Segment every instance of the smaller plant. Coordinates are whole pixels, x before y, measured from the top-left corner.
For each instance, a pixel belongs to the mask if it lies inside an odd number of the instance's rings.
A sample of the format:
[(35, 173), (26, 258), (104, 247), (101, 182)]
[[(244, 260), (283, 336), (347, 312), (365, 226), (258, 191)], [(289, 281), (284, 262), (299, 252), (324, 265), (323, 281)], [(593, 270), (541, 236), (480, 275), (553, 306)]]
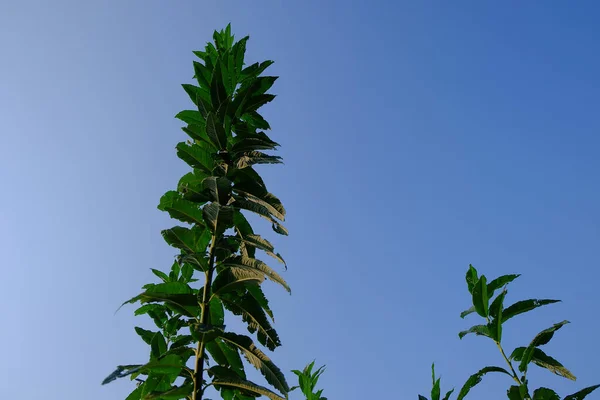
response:
[[(441, 393), (441, 389), (440, 385), (441, 381), (441, 377), (436, 379), (435, 372), (435, 364), (432, 364), (432, 381), (431, 400), (440, 400)], [(452, 389), (446, 393), (442, 400), (449, 400), (450, 396), (455, 391)], [(425, 396), (419, 395), (419, 400), (429, 400)]]
[[(539, 332), (527, 346), (515, 348), (508, 357), (502, 345), (503, 329), (503, 323), (516, 316), (533, 310), (542, 306), (559, 302), (559, 300), (545, 299), (531, 299), (519, 301), (505, 308), (504, 301), (507, 294), (507, 285), (521, 275), (505, 275), (488, 282), (484, 274), (478, 277), (478, 272), (471, 264), (466, 275), (467, 286), (472, 299), (473, 306), (459, 315), (463, 318), (470, 314), (475, 313), (484, 319), (483, 324), (479, 324), (459, 333), (460, 339), (469, 334), (487, 337), (495, 343), (508, 369), (495, 366), (487, 366), (470, 376), (458, 394), (457, 400), (465, 398), (469, 391), (481, 381), (484, 375), (491, 372), (501, 373), (510, 377), (514, 383), (507, 391), (508, 400), (560, 400), (561, 398), (554, 390), (543, 387), (536, 388), (531, 396), (527, 374), (530, 366), (534, 364), (564, 378), (576, 380), (575, 376), (558, 361), (545, 353), (540, 347), (549, 343), (555, 332), (570, 322), (565, 320)], [(576, 393), (566, 396), (562, 400), (582, 400), (600, 386), (596, 385), (583, 389)], [(432, 400), (440, 400), (440, 379), (435, 379), (432, 365), (433, 379), (433, 387), (431, 393)], [(443, 400), (448, 400), (453, 390), (446, 394)], [(419, 395), (419, 400), (428, 400), (423, 396)], [(495, 292), (501, 289), (500, 293), (494, 298)]]
[(306, 400), (327, 400), (327, 398), (321, 396), (323, 389), (314, 392), (319, 378), (321, 374), (325, 371), (325, 366), (322, 366), (313, 373), (312, 370), (316, 361), (313, 361), (304, 368), (303, 371), (295, 370), (291, 371), (298, 376), (299, 386), (295, 386), (290, 389), (290, 391), (300, 388), (301, 392), (306, 396)]

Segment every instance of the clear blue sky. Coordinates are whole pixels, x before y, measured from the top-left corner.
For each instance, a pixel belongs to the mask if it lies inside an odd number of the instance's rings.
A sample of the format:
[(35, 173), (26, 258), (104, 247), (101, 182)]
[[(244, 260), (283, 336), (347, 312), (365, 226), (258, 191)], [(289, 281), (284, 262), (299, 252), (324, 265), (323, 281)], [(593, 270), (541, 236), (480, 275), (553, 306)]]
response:
[[(162, 193), (172, 188), (187, 169), (173, 149), (184, 136), (174, 115), (191, 104), (179, 84), (191, 82), (193, 53), (230, 21), (238, 37), (250, 34), (249, 61), (274, 59), (273, 73), (281, 76), (273, 91), (280, 96), (265, 109), (287, 164), (264, 169), (267, 183), (288, 208), (290, 236), (276, 241), (290, 268), (284, 275), (293, 288), (292, 297), (270, 285), (277, 327), (284, 344), (272, 357), (285, 370), (299, 368), (314, 358), (329, 367), (321, 382), (329, 399), (413, 399), (430, 388), (430, 363), (435, 361), (443, 378), (443, 388), (460, 387), (468, 376), (486, 364), (502, 364), (493, 344), (476, 336), (459, 340), (456, 333), (478, 320), (460, 320), (458, 313), (470, 305), (463, 278), (469, 262), (490, 276), (516, 272), (524, 274), (508, 294), (511, 301), (531, 297), (560, 298), (565, 302), (509, 322), (505, 329), (507, 348), (527, 343), (536, 332), (565, 318), (574, 322), (559, 332), (547, 350), (579, 376), (574, 384), (543, 371), (532, 373), (532, 384), (553, 386), (563, 395), (600, 382), (598, 331), (600, 239), (600, 101), (599, 4), (593, 1), (498, 2), (348, 1), (10, 1), (0, 5), (0, 230), (2, 281), (0, 397), (8, 399), (123, 399), (132, 388), (128, 379), (102, 387), (99, 382), (118, 364), (145, 361), (148, 350), (132, 329), (148, 322), (132, 316), (133, 308), (115, 309), (153, 278), (148, 268), (168, 268), (175, 252), (162, 241), (159, 231), (174, 224), (155, 207)], [(469, 398), (503, 399), (508, 380), (491, 375)]]

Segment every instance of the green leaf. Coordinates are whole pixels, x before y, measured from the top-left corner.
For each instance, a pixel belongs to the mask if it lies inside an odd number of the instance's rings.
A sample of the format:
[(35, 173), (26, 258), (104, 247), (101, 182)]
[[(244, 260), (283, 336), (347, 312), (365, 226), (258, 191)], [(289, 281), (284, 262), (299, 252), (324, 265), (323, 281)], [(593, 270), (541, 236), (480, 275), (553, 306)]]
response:
[(276, 272), (263, 262), (256, 259), (243, 256), (232, 256), (224, 261), (221, 265), (225, 267), (244, 269), (244, 270), (253, 271), (259, 272), (263, 274), (272, 281), (278, 283), (291, 293), (291, 289), (282, 277)]
[(171, 217), (187, 223), (193, 224), (204, 225), (201, 208), (195, 203), (189, 201), (182, 198), (180, 193), (173, 191), (167, 191), (161, 198), (158, 209), (162, 211), (167, 211)]
[(220, 150), (225, 150), (227, 145), (227, 136), (221, 121), (219, 121), (217, 116), (213, 113), (209, 113), (207, 117), (206, 124), (206, 132), (208, 136), (214, 145)]
[(269, 94), (262, 94), (258, 95), (254, 95), (244, 104), (243, 113), (252, 112), (257, 110), (264, 105), (274, 100), (277, 95)]
[(280, 369), (259, 349), (255, 346), (249, 337), (232, 333), (223, 333), (221, 337), (224, 342), (228, 342), (234, 346), (238, 347), (249, 363), (259, 370), (266, 380), (270, 384), (282, 393), (285, 394), (289, 391), (289, 387)]
[(219, 110), (227, 101), (227, 95), (225, 87), (223, 84), (223, 79), (222, 74), (221, 65), (218, 60), (215, 64), (211, 81), (210, 86), (210, 90), (211, 102), (215, 110)]
[(158, 277), (164, 282), (169, 282), (169, 277), (163, 272), (156, 269), (151, 268), (152, 273)]
[(468, 309), (462, 312), (461, 311), (460, 317), (464, 319), (466, 316), (470, 314), (475, 312), (476, 311), (474, 306), (473, 306)]
[[(532, 362), (540, 367), (544, 368), (555, 374), (574, 381), (576, 380), (576, 377), (566, 368), (559, 362), (553, 358), (545, 354), (542, 350), (538, 348), (534, 348), (532, 356), (531, 361)], [(526, 350), (526, 347), (518, 347), (511, 353), (510, 359), (517, 361), (521, 361)]]
[(249, 112), (242, 115), (243, 120), (258, 129), (268, 130), (270, 127), (269, 123), (258, 113), (255, 111), (251, 111), (253, 112)]
[(512, 274), (510, 275), (504, 275), (497, 278), (488, 283), (487, 288), (488, 296), (491, 298), (496, 290), (504, 286), (518, 278), (521, 274)]
[(451, 389), (451, 390), (447, 392), (442, 400), (449, 400), (451, 395), (454, 391), (454, 389)]
[(224, 206), (214, 202), (207, 205), (203, 208), (203, 215), (205, 223), (216, 236), (220, 236), (224, 231), (233, 225), (233, 217), (234, 209), (230, 206)]
[(268, 201), (258, 197), (248, 192), (245, 192), (236, 188), (237, 195), (236, 197), (236, 201), (242, 196), (246, 200), (265, 208), (268, 212), (270, 214), (281, 221), (285, 220), (285, 210), (281, 204), (281, 203), (273, 205)]
[(264, 70), (274, 63), (274, 61), (268, 60), (261, 63), (255, 63), (246, 68), (241, 71), (241, 81), (243, 81), (254, 78), (258, 77)]
[(212, 176), (207, 178), (202, 181), (202, 187), (208, 192), (211, 197), (211, 201), (218, 202), (223, 205), (228, 204), (231, 194), (231, 181), (224, 177), (218, 177)]
[(511, 386), (507, 392), (507, 393), (509, 400), (524, 400), (524, 397), (522, 393), (524, 391), (522, 387), (518, 386)]
[(466, 280), (468, 287), (469, 293), (471, 293), (472, 294), (474, 286), (478, 282), (479, 278), (478, 277), (477, 270), (471, 265), (469, 265), (469, 268), (466, 275)]
[(542, 388), (539, 388), (534, 391), (532, 400), (560, 400), (560, 396), (554, 391), (548, 388), (540, 387)]
[(286, 236), (288, 235), (288, 231), (284, 226), (279, 223), (275, 223), (275, 221), (272, 226), (273, 230), (281, 235), (285, 235)]
[(213, 384), (217, 387), (228, 387), (242, 389), (246, 391), (250, 392), (258, 396), (262, 395), (272, 400), (286, 400), (282, 397), (269, 390), (266, 388), (246, 380), (229, 378), (230, 379), (217, 379), (213, 380)]
[(249, 167), (258, 164), (282, 164), (282, 157), (269, 155), (259, 151), (248, 151), (246, 152), (236, 153), (233, 157), (235, 168), (241, 169)]
[(177, 156), (193, 168), (198, 169), (207, 174), (211, 175), (215, 165), (213, 156), (214, 152), (207, 144), (200, 142), (190, 144), (183, 142), (179, 142), (176, 147), (177, 151)]
[(134, 328), (137, 334), (141, 337), (143, 341), (149, 345), (151, 344), (154, 336), (155, 336), (157, 332), (155, 332), (138, 327)]
[(544, 299), (541, 300), (537, 299), (530, 299), (526, 300), (520, 301), (508, 307), (502, 312), (503, 316), (502, 322), (506, 322), (508, 319), (512, 318), (517, 315), (527, 312), (539, 307), (549, 304), (560, 302), (560, 300), (556, 300)]
[(535, 349), (539, 346), (546, 344), (551, 340), (555, 332), (570, 321), (565, 321), (555, 324), (551, 327), (544, 330), (537, 334), (529, 345), (525, 350), (523, 354), (519, 368), (520, 371), (525, 372), (527, 369), (528, 364), (532, 361)]
[(429, 400), (427, 398), (421, 395), (418, 395), (419, 400)]
[(194, 268), (189, 264), (185, 263), (181, 268), (181, 281), (185, 283), (191, 282), (193, 276), (194, 270)]
[(198, 108), (198, 109), (201, 114), (205, 119), (207, 115), (213, 108), (211, 104), (211, 97), (209, 92), (205, 88), (201, 88), (193, 85), (187, 84), (183, 84), (182, 86), (191, 99)]
[(161, 233), (165, 241), (170, 245), (190, 253), (204, 253), (206, 250), (212, 236), (209, 230), (202, 226), (197, 225), (191, 228), (192, 229), (179, 226), (164, 230)]
[(202, 184), (202, 183), (208, 176), (205, 171), (198, 169), (194, 169), (194, 172), (187, 173), (178, 182), (177, 190), (182, 194), (184, 199), (197, 203), (204, 203), (211, 200), (210, 194), (206, 192)]
[(218, 337), (223, 334), (223, 326), (219, 326), (194, 322), (190, 324), (190, 332), (191, 334), (197, 342), (210, 343)]
[(246, 379), (246, 376), (243, 364), (237, 348), (218, 338), (206, 345), (207, 350), (209, 351), (216, 363), (222, 366), (229, 367), (242, 379)]
[(233, 144), (230, 150), (234, 153), (237, 153), (253, 151), (264, 150), (273, 150), (280, 145), (276, 142), (272, 141), (264, 132), (258, 132), (254, 133), (245, 133), (242, 135), (238, 134), (233, 140)]
[(246, 285), (261, 284), (264, 280), (264, 274), (259, 272), (246, 269), (232, 268), (228, 268), (218, 274), (213, 283), (213, 295), (218, 296), (222, 293), (226, 293), (248, 286)]
[(481, 381), (484, 375), (490, 372), (497, 372), (506, 374), (512, 378), (511, 374), (504, 369), (499, 367), (493, 366), (489, 366), (483, 368), (475, 374), (471, 375), (461, 389), (458, 395), (457, 400), (462, 400), (469, 392), (469, 391)]
[(224, 308), (222, 303), (220, 299), (216, 297), (213, 297), (209, 300), (210, 322), (213, 325), (220, 326), (224, 326)]
[(175, 118), (179, 119), (187, 124), (192, 125), (201, 125), (201, 126), (205, 125), (206, 121), (199, 111), (195, 110), (185, 110), (178, 113)]
[(269, 241), (258, 235), (251, 234), (241, 237), (236, 236), (230, 237), (235, 240), (239, 240), (246, 245), (263, 251), (267, 254), (283, 264), (286, 265), (285, 261), (279, 253), (274, 253), (274, 247)]
[(127, 400), (139, 400), (141, 399), (143, 388), (144, 390), (143, 383), (142, 386), (138, 386), (134, 391), (130, 393), (126, 399)]
[(172, 400), (183, 399), (190, 395), (193, 391), (193, 384), (189, 383), (181, 386), (173, 386), (170, 390), (162, 392), (153, 392), (145, 396), (143, 400), (152, 400), (156, 399), (165, 400)]
[(195, 61), (193, 62), (195, 74), (194, 78), (197, 80), (200, 87), (210, 88), (210, 83), (212, 79), (212, 71), (208, 69), (205, 65), (199, 62)]
[(431, 396), (431, 400), (440, 400), (440, 381), (439, 377), (436, 381), (434, 364), (432, 364), (432, 385)]
[(487, 286), (486, 279), (484, 275), (482, 275), (473, 288), (472, 296), (473, 302), (475, 308), (477, 313), (481, 316), (485, 318), (488, 316), (488, 311), (489, 298), (487, 292)]
[(272, 350), (281, 345), (278, 335), (269, 322), (264, 310), (261, 305), (251, 294), (247, 293), (242, 296), (228, 295), (224, 295), (220, 297), (225, 307), (236, 315), (241, 315), (243, 319), (248, 325), (248, 330), (252, 333), (257, 332), (257, 338), (261, 344)]
[(260, 286), (250, 286), (246, 288), (248, 292), (259, 304), (263, 309), (268, 316), (274, 321), (273, 313), (269, 306), (269, 303)]
[(499, 343), (502, 338), (502, 318), (503, 302), (507, 292), (505, 288), (496, 298), (492, 303), (489, 310), (489, 315), (493, 318), (490, 324), (489, 328), (494, 340)]
[(169, 349), (173, 349), (186, 346), (192, 343), (194, 338), (190, 335), (182, 335), (175, 338), (174, 339)]
[(151, 344), (151, 352), (153, 359), (157, 359), (163, 355), (167, 350), (167, 345), (164, 336), (159, 332), (157, 332), (153, 337)]
[(163, 302), (177, 307), (178, 311), (189, 317), (196, 317), (200, 311), (197, 302), (197, 298), (192, 289), (187, 284), (180, 282), (170, 282), (154, 285), (152, 285), (151, 288), (130, 300), (124, 303), (124, 304), (137, 301), (141, 301), (142, 303), (155, 302)]
[(564, 398), (564, 400), (583, 400), (587, 395), (591, 393), (595, 390), (600, 387), (600, 385), (595, 385), (581, 390), (573, 394), (569, 395)]
[(125, 377), (137, 372), (142, 369), (143, 365), (119, 365), (108, 377), (103, 380), (102, 385), (107, 384), (119, 378)]

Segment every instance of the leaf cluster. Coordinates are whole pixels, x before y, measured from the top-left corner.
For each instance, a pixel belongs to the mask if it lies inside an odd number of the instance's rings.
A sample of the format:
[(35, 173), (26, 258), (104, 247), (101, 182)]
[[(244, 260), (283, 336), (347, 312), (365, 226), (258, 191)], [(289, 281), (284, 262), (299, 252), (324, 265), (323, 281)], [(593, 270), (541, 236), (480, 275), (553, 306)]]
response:
[[(479, 276), (478, 272), (471, 264), (466, 274), (467, 288), (473, 305), (459, 315), (463, 318), (474, 313), (483, 319), (483, 322), (459, 333), (460, 340), (469, 334), (486, 337), (495, 343), (509, 369), (496, 366), (487, 366), (469, 377), (458, 393), (457, 400), (461, 400), (466, 397), (470, 390), (480, 382), (484, 375), (492, 372), (499, 373), (509, 376), (513, 381), (513, 385), (508, 389), (507, 394), (509, 400), (561, 400), (560, 396), (552, 389), (541, 387), (534, 390), (531, 395), (527, 374), (531, 365), (536, 365), (566, 379), (576, 380), (575, 376), (559, 361), (545, 353), (540, 347), (548, 344), (556, 332), (569, 322), (565, 320), (555, 324), (539, 332), (527, 346), (516, 347), (508, 357), (502, 347), (503, 327), (506, 322), (516, 316), (527, 313), (539, 307), (559, 302), (559, 300), (547, 299), (530, 299), (518, 301), (508, 306), (504, 304), (507, 293), (507, 286), (521, 275), (515, 274), (501, 276), (488, 282), (485, 275)], [(565, 400), (581, 400), (600, 386), (596, 385), (584, 389), (563, 398)], [(440, 381), (435, 379), (435, 375), (431, 394), (432, 400), (439, 400), (439, 390)], [(443, 400), (450, 400), (451, 390)], [(419, 395), (419, 400), (428, 400), (423, 396)]]
[[(124, 303), (140, 303), (134, 315), (149, 315), (157, 330), (135, 329), (141, 339), (150, 346), (150, 359), (144, 364), (119, 366), (103, 383), (127, 376), (139, 383), (127, 399), (201, 399), (207, 387), (213, 386), (225, 400), (246, 400), (262, 396), (272, 399), (283, 399), (290, 389), (281, 371), (257, 345), (273, 350), (282, 344), (273, 326), (273, 313), (261, 286), (265, 280), (271, 280), (290, 292), (290, 287), (276, 271), (259, 258), (260, 251), (285, 266), (285, 262), (268, 240), (255, 232), (246, 215), (251, 212), (269, 221), (276, 234), (288, 235), (283, 223), (286, 212), (280, 200), (268, 190), (254, 165), (281, 163), (281, 158), (268, 153), (279, 146), (264, 132), (271, 127), (259, 112), (260, 107), (274, 99), (274, 95), (267, 93), (278, 77), (261, 75), (273, 61), (245, 65), (244, 60), (248, 37), (235, 41), (229, 24), (225, 30), (213, 32), (214, 43), (208, 43), (203, 51), (194, 51), (199, 60), (193, 62), (196, 84), (182, 84), (194, 105), (193, 109), (182, 111), (175, 116), (186, 124), (182, 129), (190, 139), (176, 145), (177, 154), (192, 170), (180, 179), (176, 189), (164, 193), (157, 207), (182, 224), (162, 231), (163, 239), (179, 252), (169, 272), (151, 270), (161, 281), (145, 285), (141, 293)], [(247, 326), (248, 336), (227, 331), (225, 325), (225, 311), (240, 318)], [(242, 357), (259, 371), (273, 390), (247, 380)], [(196, 288), (197, 277), (203, 277), (204, 285)]]

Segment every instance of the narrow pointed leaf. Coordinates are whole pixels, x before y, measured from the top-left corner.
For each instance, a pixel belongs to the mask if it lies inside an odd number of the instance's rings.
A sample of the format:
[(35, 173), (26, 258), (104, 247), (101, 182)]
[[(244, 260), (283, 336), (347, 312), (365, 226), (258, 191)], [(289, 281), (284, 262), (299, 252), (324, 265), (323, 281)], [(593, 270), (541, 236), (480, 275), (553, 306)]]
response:
[(200, 87), (210, 88), (210, 83), (212, 79), (212, 72), (203, 64), (199, 62), (195, 61), (193, 62), (195, 74), (194, 78), (197, 80)]
[(289, 387), (280, 369), (259, 349), (254, 345), (249, 337), (232, 333), (224, 333), (221, 337), (224, 342), (228, 342), (233, 345), (237, 346), (250, 364), (257, 368), (265, 378), (269, 384), (273, 385), (278, 390), (285, 395), (289, 391)]
[(482, 275), (473, 288), (472, 296), (473, 304), (475, 308), (477, 313), (484, 318), (488, 316), (489, 309), (488, 311), (489, 300), (487, 292), (487, 285), (485, 276)]
[(470, 390), (480, 382), (485, 374), (492, 372), (497, 372), (506, 374), (512, 378), (509, 372), (502, 368), (494, 366), (489, 366), (483, 368), (475, 374), (471, 375), (461, 389), (458, 395), (457, 400), (461, 400), (468, 394)]
[(241, 379), (246, 379), (246, 376), (241, 358), (237, 349), (237, 347), (225, 342), (222, 339), (218, 338), (207, 344), (206, 347), (218, 364), (222, 366), (231, 368)]
[(521, 274), (512, 274), (508, 275), (504, 275), (497, 278), (488, 283), (487, 288), (488, 295), (491, 299), (495, 291), (513, 281), (518, 278)]
[(546, 305), (555, 303), (560, 302), (560, 300), (542, 299), (543, 300), (533, 299), (526, 300), (520, 301), (506, 308), (503, 312), (503, 322), (505, 322), (509, 319), (520, 314), (527, 312), (539, 307)]
[(156, 332), (155, 332), (138, 327), (134, 328), (137, 334), (141, 337), (143, 341), (149, 345), (151, 344)]
[(471, 315), (470, 314), (475, 312), (476, 311), (474, 306), (473, 306), (468, 309), (462, 312), (461, 311), (460, 317), (464, 319), (467, 315)]
[(489, 315), (493, 318), (489, 326), (490, 333), (492, 334), (494, 340), (501, 343), (502, 335), (502, 325), (503, 319), (502, 315), (503, 311), (503, 302), (507, 292), (505, 288), (501, 294), (497, 296), (492, 303), (489, 310)]
[(224, 261), (221, 265), (227, 267), (233, 267), (260, 272), (264, 274), (268, 278), (274, 282), (278, 283), (284, 287), (287, 291), (291, 293), (291, 289), (282, 277), (262, 261), (252, 258), (241, 256), (233, 256)]
[[(239, 190), (235, 190), (238, 194), (238, 195), (242, 196), (247, 200), (251, 202), (259, 205), (267, 209), (269, 213), (279, 220), (284, 221), (285, 219), (285, 209), (283, 213), (276, 207), (271, 204), (267, 201), (256, 196), (250, 193)], [(237, 201), (237, 196), (236, 199)]]
[(153, 392), (145, 396), (143, 400), (153, 400), (157, 399), (164, 400), (174, 400), (183, 399), (190, 395), (193, 391), (193, 384), (187, 384), (185, 385), (172, 387), (170, 390), (162, 392)]
[(436, 381), (434, 364), (432, 364), (432, 385), (431, 396), (431, 400), (440, 400), (440, 394), (441, 396), (440, 387), (440, 381), (439, 377)]
[(475, 285), (479, 279), (478, 277), (477, 270), (471, 265), (469, 265), (469, 268), (466, 275), (466, 280), (469, 292), (470, 293), (472, 294), (473, 290), (473, 289)]
[(595, 390), (600, 387), (600, 385), (595, 385), (581, 390), (573, 394), (569, 395), (564, 398), (564, 400), (583, 400), (587, 395), (591, 393)]
[(246, 380), (238, 379), (233, 379), (217, 379), (213, 380), (213, 384), (218, 387), (229, 387), (241, 389), (254, 393), (258, 396), (262, 395), (272, 400), (286, 400), (285, 398), (278, 395), (266, 388)]
[(476, 325), (465, 331), (460, 332), (459, 334), (459, 338), (461, 339), (468, 334), (474, 333), (475, 334), (479, 336), (484, 336), (492, 338), (492, 336), (487, 325)]
[(247, 152), (238, 153), (234, 156), (234, 160), (236, 168), (242, 169), (248, 167), (258, 164), (282, 164), (282, 158), (278, 156), (272, 156), (259, 151), (249, 151)]
[(227, 143), (227, 137), (224, 128), (222, 124), (214, 113), (208, 113), (206, 121), (206, 132), (208, 136), (214, 145), (220, 150), (225, 150)]
[(552, 338), (555, 332), (570, 321), (565, 321), (555, 324), (551, 327), (544, 330), (537, 334), (529, 345), (523, 353), (520, 365), (519, 366), (519, 370), (526, 371), (528, 365), (532, 360), (535, 350), (537, 347), (548, 343)]
[(249, 294), (244, 294), (242, 297), (236, 296), (224, 295), (220, 297), (225, 307), (236, 315), (241, 315), (243, 319), (248, 325), (248, 330), (252, 333), (257, 332), (257, 337), (260, 343), (265, 346), (270, 350), (275, 350), (281, 343), (277, 333), (271, 325), (267, 318), (264, 310), (256, 299)]
[(213, 295), (218, 296), (223, 293), (227, 293), (247, 286), (248, 285), (256, 285), (262, 283), (265, 278), (263, 273), (251, 270), (232, 267), (224, 270), (218, 274), (213, 283), (212, 292), (213, 290)]

